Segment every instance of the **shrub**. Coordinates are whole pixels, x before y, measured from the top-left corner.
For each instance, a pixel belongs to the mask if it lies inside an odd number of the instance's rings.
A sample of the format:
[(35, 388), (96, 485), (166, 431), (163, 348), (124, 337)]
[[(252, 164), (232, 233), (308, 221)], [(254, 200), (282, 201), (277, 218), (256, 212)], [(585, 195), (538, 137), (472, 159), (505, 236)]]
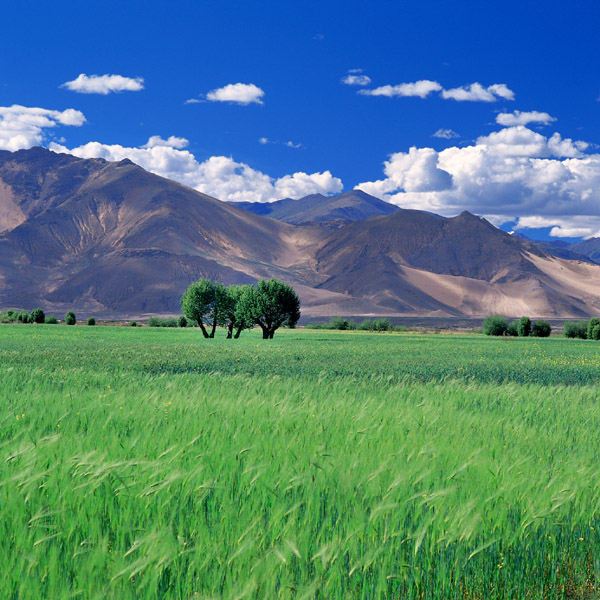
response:
[(534, 337), (538, 337), (542, 338), (549, 337), (551, 332), (551, 326), (547, 321), (543, 320), (538, 320), (532, 325), (531, 334)]
[(372, 329), (378, 332), (389, 331), (392, 329), (392, 325), (390, 321), (386, 318), (374, 319)]
[(518, 336), (518, 328), (519, 322), (517, 321), (513, 321), (509, 323), (507, 327), (506, 334), (508, 336), (514, 337)]
[(526, 316), (521, 317), (517, 326), (518, 336), (521, 337), (528, 337), (531, 332), (531, 319)]
[(568, 338), (572, 338), (587, 339), (587, 328), (588, 324), (586, 320), (582, 320), (577, 322), (565, 322), (564, 327), (563, 334)]
[(372, 331), (373, 329), (373, 323), (372, 321), (367, 319), (368, 320), (364, 320), (358, 325), (358, 329), (364, 331)]
[(72, 311), (68, 311), (65, 316), (65, 321), (66, 325), (75, 325), (77, 321), (75, 313)]
[(598, 340), (599, 338), (598, 337), (594, 337), (594, 331), (597, 326), (600, 325), (600, 319), (594, 317), (589, 320), (587, 327), (587, 339), (594, 339)]
[(94, 317), (89, 317), (87, 320), (87, 325), (90, 326), (94, 326), (96, 325), (96, 321)]
[(406, 332), (410, 331), (408, 327), (400, 325), (398, 325), (393, 327), (393, 331), (396, 332)]
[(137, 327), (137, 322), (134, 320), (133, 320), (129, 322), (129, 326), (132, 327)]
[(180, 315), (177, 321), (179, 327), (183, 328), (187, 327), (188, 323), (188, 322), (187, 318), (183, 315)]
[(58, 324), (58, 319), (53, 315), (48, 315), (50, 316), (46, 317), (45, 322), (47, 324)]
[(589, 339), (596, 340), (600, 340), (600, 323), (596, 323), (592, 328), (590, 333), (589, 334)]
[(505, 334), (508, 329), (508, 325), (506, 320), (502, 316), (495, 314), (497, 315), (491, 315), (486, 318), (483, 323), (483, 330), (486, 335), (497, 336), (501, 336)]
[(148, 327), (178, 327), (178, 320), (173, 317), (168, 317), (170, 318), (163, 319), (159, 317), (150, 317), (147, 322)]
[(45, 315), (44, 311), (40, 308), (35, 308), (31, 313), (30, 317), (32, 322), (39, 324), (41, 324), (45, 323)]

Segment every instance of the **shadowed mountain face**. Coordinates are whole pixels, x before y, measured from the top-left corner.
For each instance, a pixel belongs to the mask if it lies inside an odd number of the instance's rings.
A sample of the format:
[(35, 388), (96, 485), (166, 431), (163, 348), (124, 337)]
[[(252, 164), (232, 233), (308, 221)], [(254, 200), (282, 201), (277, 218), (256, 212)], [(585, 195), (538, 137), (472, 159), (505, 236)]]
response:
[[(112, 164), (101, 159), (85, 160), (37, 148), (14, 153), (0, 152), (0, 308), (41, 306), (48, 311), (61, 312), (71, 308), (95, 316), (179, 313), (180, 297), (190, 283), (203, 276), (229, 283), (249, 283), (263, 277), (276, 277), (294, 285), (300, 294), (304, 315), (458, 315), (479, 316), (495, 312), (517, 316), (580, 316), (600, 313), (600, 266), (554, 258), (527, 242), (500, 231), (486, 221), (468, 213), (449, 219), (418, 211), (393, 209), (393, 213), (352, 221), (348, 198), (357, 200), (354, 206), (377, 205), (365, 193), (353, 191), (333, 199), (323, 217), (342, 197), (346, 224), (317, 224), (316, 210), (311, 213), (312, 225), (297, 226), (243, 210), (147, 172), (127, 160)], [(314, 205), (323, 208), (323, 197), (318, 197)]]
[(248, 202), (232, 203), (236, 206), (260, 215), (265, 216), (292, 224), (320, 223), (334, 221), (340, 226), (346, 222), (365, 219), (373, 216), (386, 215), (396, 212), (401, 208), (379, 199), (359, 190), (352, 190), (336, 196), (328, 197), (318, 194), (311, 195), (295, 200), (289, 198), (270, 203), (252, 203)]

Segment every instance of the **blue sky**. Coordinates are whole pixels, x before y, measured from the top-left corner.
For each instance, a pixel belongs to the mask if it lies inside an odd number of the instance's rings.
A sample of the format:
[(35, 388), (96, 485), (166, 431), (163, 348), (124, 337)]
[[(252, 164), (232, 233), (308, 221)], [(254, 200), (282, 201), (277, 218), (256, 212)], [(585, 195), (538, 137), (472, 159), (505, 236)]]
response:
[[(3, 55), (0, 70), (0, 148), (14, 150), (40, 144), (60, 151), (117, 160), (127, 155), (146, 168), (223, 199), (270, 201), (284, 196), (299, 197), (311, 192), (334, 193), (356, 187), (400, 205), (452, 215), (466, 209), (485, 216), (507, 230), (516, 226), (526, 235), (569, 239), (600, 234), (600, 79), (597, 25), (600, 11), (594, 1), (568, 2), (332, 2), (45, 2), (13, 3), (4, 7)], [(93, 78), (116, 74), (119, 78)]]

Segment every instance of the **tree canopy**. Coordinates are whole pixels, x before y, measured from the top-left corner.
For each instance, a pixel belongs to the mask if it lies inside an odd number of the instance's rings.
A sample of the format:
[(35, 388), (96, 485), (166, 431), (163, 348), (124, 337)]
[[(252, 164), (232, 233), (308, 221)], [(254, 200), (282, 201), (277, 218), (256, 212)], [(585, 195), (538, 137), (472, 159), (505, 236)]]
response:
[(240, 313), (243, 318), (260, 326), (263, 333), (263, 339), (272, 339), (275, 331), (283, 325), (294, 327), (300, 318), (300, 302), (296, 293), (290, 285), (275, 279), (267, 280), (261, 280), (254, 286), (249, 286), (240, 297)]

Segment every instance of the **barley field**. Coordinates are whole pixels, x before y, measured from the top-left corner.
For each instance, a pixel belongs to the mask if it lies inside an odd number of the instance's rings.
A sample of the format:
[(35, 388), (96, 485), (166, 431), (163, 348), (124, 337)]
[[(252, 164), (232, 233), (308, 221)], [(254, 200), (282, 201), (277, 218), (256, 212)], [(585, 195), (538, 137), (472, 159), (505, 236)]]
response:
[(245, 332), (239, 340), (203, 340), (196, 329), (5, 325), (0, 326), (0, 559), (0, 598), (8, 600), (71, 599), (408, 599), (588, 599), (600, 597), (600, 342), (562, 339), (496, 339), (475, 335), (430, 335), (290, 330), (278, 331), (272, 341), (262, 341), (258, 332)]

